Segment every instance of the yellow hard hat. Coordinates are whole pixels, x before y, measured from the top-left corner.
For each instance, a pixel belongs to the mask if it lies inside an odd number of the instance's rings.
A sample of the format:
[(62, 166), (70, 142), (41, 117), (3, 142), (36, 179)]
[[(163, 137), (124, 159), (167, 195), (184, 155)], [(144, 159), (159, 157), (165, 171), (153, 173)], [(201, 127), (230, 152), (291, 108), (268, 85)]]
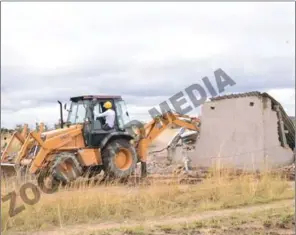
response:
[(112, 103), (109, 101), (108, 101), (104, 103), (104, 108), (108, 109), (112, 108)]

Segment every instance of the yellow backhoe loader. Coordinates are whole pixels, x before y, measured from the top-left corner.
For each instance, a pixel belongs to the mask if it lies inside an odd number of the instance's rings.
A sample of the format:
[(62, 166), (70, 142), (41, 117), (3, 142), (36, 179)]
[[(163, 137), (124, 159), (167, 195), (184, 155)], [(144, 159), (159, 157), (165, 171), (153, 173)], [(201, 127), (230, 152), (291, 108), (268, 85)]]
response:
[[(45, 192), (54, 192), (60, 184), (67, 184), (82, 176), (88, 176), (92, 177), (103, 171), (105, 178), (117, 178), (121, 179), (129, 177), (135, 169), (138, 162), (141, 162), (141, 174), (144, 178), (147, 174), (146, 167), (147, 155), (149, 146), (153, 140), (172, 124), (192, 130), (199, 131), (199, 120), (175, 113), (168, 112), (154, 119), (149, 123), (143, 126), (130, 122), (128, 112), (126, 108), (124, 100), (119, 96), (89, 96), (70, 97), (71, 104), (66, 122), (63, 119), (63, 109), (62, 104), (59, 100), (60, 108), (61, 128), (47, 132), (35, 131), (30, 132), (27, 137), (20, 138), (23, 144), (15, 159), (14, 164), (17, 166), (27, 166), (29, 173), (37, 177), (38, 186)], [(107, 131), (102, 128), (106, 121), (104, 118), (96, 118), (96, 114), (101, 113), (105, 111), (104, 104), (107, 101), (111, 102), (115, 114), (115, 127)]]

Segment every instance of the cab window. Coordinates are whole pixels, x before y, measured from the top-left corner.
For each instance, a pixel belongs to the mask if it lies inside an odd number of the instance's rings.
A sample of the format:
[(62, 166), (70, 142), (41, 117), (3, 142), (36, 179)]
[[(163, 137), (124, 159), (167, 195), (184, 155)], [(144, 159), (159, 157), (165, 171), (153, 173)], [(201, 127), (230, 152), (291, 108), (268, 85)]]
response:
[(81, 101), (77, 101), (79, 102), (72, 102), (71, 107), (69, 112), (67, 121), (71, 123), (72, 124), (84, 123), (86, 115), (86, 106), (85, 102)]
[(118, 122), (119, 127), (120, 129), (124, 129), (125, 126), (130, 120), (127, 110), (126, 105), (124, 101), (120, 100), (115, 102), (115, 106)]

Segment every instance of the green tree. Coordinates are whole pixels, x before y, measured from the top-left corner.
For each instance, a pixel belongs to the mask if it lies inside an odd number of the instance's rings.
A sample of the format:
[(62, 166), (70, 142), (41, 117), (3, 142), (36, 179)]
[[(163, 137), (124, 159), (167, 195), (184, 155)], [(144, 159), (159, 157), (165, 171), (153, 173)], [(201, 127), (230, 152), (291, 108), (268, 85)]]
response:
[(39, 129), (39, 123), (37, 121), (35, 124), (35, 129), (38, 133), (39, 131), (40, 127)]
[(15, 131), (22, 132), (23, 128), (24, 127), (20, 124), (17, 124), (15, 128), (14, 129)]

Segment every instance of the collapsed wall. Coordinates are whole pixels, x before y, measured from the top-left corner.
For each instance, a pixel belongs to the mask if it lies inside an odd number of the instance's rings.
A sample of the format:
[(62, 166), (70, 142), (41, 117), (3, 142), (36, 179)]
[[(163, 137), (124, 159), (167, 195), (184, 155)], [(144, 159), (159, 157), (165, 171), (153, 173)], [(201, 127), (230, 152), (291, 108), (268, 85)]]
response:
[(294, 160), (293, 150), (295, 146), (295, 128), (294, 124), (289, 118), (280, 104), (274, 99), (266, 93), (252, 92), (242, 94), (216, 97), (211, 99), (211, 101), (204, 104), (202, 108), (200, 137), (197, 141), (195, 151), (189, 155), (192, 161), (191, 166), (209, 167), (213, 166), (241, 168), (247, 170), (261, 170), (265, 168), (274, 168), (291, 164)]

